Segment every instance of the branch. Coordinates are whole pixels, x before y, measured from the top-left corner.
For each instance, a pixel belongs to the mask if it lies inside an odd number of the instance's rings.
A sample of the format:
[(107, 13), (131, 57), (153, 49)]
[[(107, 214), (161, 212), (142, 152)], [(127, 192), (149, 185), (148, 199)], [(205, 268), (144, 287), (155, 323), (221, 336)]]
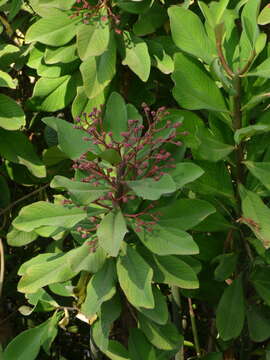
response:
[(218, 55), (218, 56), (223, 67), (227, 74), (232, 78), (234, 78), (235, 74), (229, 66), (225, 58), (222, 47), (222, 39), (224, 31), (224, 23), (217, 25), (215, 29), (216, 44)]

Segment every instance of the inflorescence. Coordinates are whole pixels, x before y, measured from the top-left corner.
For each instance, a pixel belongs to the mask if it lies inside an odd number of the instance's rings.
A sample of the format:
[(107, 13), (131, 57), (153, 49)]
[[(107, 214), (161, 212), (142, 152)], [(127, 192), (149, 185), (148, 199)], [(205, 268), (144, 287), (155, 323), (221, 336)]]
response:
[[(147, 104), (142, 104), (147, 125), (144, 125), (139, 119), (129, 119), (126, 130), (120, 133), (120, 137), (115, 137), (112, 131), (105, 131), (102, 116), (103, 112), (102, 109), (94, 108), (90, 114), (85, 114), (81, 117), (76, 119), (76, 123), (75, 128), (82, 130), (87, 134), (83, 140), (89, 142), (89, 149), (93, 151), (93, 145), (98, 151), (94, 159), (89, 160), (89, 152), (87, 152), (74, 162), (73, 169), (82, 171), (85, 175), (80, 181), (88, 183), (97, 188), (102, 187), (108, 187), (108, 192), (104, 195), (99, 197), (94, 203), (106, 209), (111, 210), (116, 207), (121, 207), (123, 211), (124, 216), (135, 221), (135, 227), (136, 231), (142, 231), (144, 227), (148, 231), (152, 231), (154, 226), (157, 222), (160, 215), (156, 212), (150, 210), (155, 206), (151, 204), (143, 210), (134, 214), (127, 214), (124, 210), (124, 204), (130, 201), (135, 200), (137, 196), (131, 190), (127, 185), (127, 181), (132, 180), (139, 180), (148, 178), (152, 178), (157, 181), (170, 169), (175, 167), (174, 159), (169, 151), (165, 150), (162, 146), (168, 144), (173, 144), (177, 146), (182, 146), (181, 142), (176, 140), (177, 134), (176, 129), (182, 124), (163, 120), (164, 116), (168, 114), (163, 106), (156, 111), (151, 111)], [(112, 166), (107, 162), (102, 160), (102, 153), (108, 151), (116, 158)], [(93, 230), (79, 228), (83, 238), (86, 238), (88, 233)], [(98, 218), (93, 218), (92, 222), (96, 230), (98, 225)], [(149, 219), (145, 221), (145, 215)]]

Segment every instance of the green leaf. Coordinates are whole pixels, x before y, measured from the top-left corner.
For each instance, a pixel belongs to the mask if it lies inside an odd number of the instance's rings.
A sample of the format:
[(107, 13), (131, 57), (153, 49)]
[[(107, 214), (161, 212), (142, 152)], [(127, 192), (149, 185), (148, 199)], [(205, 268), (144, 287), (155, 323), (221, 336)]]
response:
[[(77, 275), (81, 271), (96, 272), (103, 264), (105, 260), (105, 254), (101, 248), (98, 248), (96, 252), (90, 252), (88, 243), (65, 253), (57, 254), (52, 253), (50, 254), (41, 254), (43, 255), (47, 255), (47, 257), (42, 257), (39, 254), (37, 257), (30, 260), (30, 264), (25, 263), (22, 277), (19, 282), (18, 287), (18, 291), (25, 293), (35, 293), (40, 288), (54, 283), (67, 281)], [(35, 263), (32, 262), (35, 258)]]
[(11, 76), (6, 72), (0, 70), (0, 87), (6, 87), (14, 89), (16, 88), (16, 86)]
[(84, 113), (88, 114), (92, 112), (94, 107), (99, 108), (100, 106), (101, 105), (105, 103), (106, 94), (106, 88), (105, 90), (95, 97), (91, 99), (88, 98), (84, 90), (84, 86), (78, 86), (77, 89), (77, 94), (72, 104), (72, 115), (74, 119), (81, 116)]
[(153, 291), (155, 306), (153, 309), (148, 309), (141, 307), (137, 307), (137, 310), (143, 314), (145, 316), (151, 320), (158, 324), (163, 325), (167, 323), (169, 319), (168, 307), (167, 305), (166, 298), (157, 287), (153, 286)]
[(186, 230), (191, 229), (197, 225), (211, 214), (215, 213), (215, 208), (209, 203), (205, 201), (196, 199), (180, 199), (175, 201), (172, 205), (166, 206), (167, 207), (158, 208), (158, 212), (160, 212), (161, 216), (158, 222), (159, 226), (173, 228), (177, 228), (181, 230)]
[[(173, 40), (178, 47), (183, 51), (197, 58), (201, 58), (205, 62), (210, 64), (216, 54), (215, 46), (207, 35), (204, 27), (199, 17), (192, 11), (179, 6), (173, 6), (169, 8), (168, 13), (170, 18), (170, 22)], [(189, 76), (192, 74), (188, 71)]]
[(243, 28), (243, 30), (245, 33), (252, 47), (253, 49), (254, 47), (259, 34), (259, 29), (257, 23), (258, 12), (259, 12), (260, 1), (256, 0), (249, 0), (245, 5), (241, 14), (241, 20)]
[[(79, 158), (83, 154), (88, 151), (93, 151), (99, 148), (96, 146), (92, 146), (87, 142), (82, 139), (87, 135), (84, 131), (79, 129), (75, 129), (73, 124), (66, 121), (62, 119), (54, 117), (47, 117), (42, 119), (44, 123), (52, 128), (57, 132), (58, 138), (59, 147), (70, 159), (74, 160)], [(76, 143), (76, 146), (72, 145)]]
[(120, 343), (117, 341), (113, 340), (109, 340), (108, 348), (106, 352), (104, 353), (112, 360), (129, 360), (129, 356), (127, 351), (125, 347)]
[(259, 135), (257, 134), (265, 133), (270, 131), (270, 125), (262, 124), (255, 124), (257, 125), (252, 125), (236, 130), (234, 137), (236, 144), (240, 144), (241, 142), (247, 138), (249, 138), (254, 135)]
[(154, 299), (152, 291), (152, 286), (151, 284), (153, 275), (153, 271), (149, 265), (145, 261), (133, 247), (127, 245), (122, 252), (119, 257), (117, 263), (117, 272), (120, 285), (126, 296), (129, 302), (136, 307), (154, 308)]
[[(107, 18), (107, 12), (105, 8), (101, 8), (101, 10), (99, 14), (99, 18), (95, 18), (95, 21), (92, 21), (89, 25), (83, 24), (79, 25), (77, 29), (77, 44), (78, 54), (81, 60), (85, 61), (88, 57), (93, 56), (98, 56), (104, 53), (107, 49), (109, 42), (110, 36), (110, 32), (109, 21)], [(102, 20), (104, 16), (107, 20)]]
[(121, 301), (118, 293), (113, 298), (103, 303), (102, 303), (100, 312), (98, 314), (98, 320), (93, 323), (92, 328), (93, 339), (98, 347), (104, 352), (108, 349), (109, 343), (109, 337), (113, 322), (120, 316), (121, 312)]
[(102, 303), (111, 299), (115, 293), (116, 289), (115, 285), (116, 277), (115, 265), (112, 259), (108, 259), (100, 270), (93, 275), (87, 286), (86, 293), (86, 297), (84, 302), (81, 307), (81, 311), (84, 315), (90, 319), (99, 311)]
[(163, 25), (167, 18), (166, 10), (164, 6), (163, 6), (158, 2), (154, 2), (152, 6), (146, 11), (139, 15), (138, 19), (134, 25), (133, 26), (133, 30), (135, 35), (140, 36), (144, 36), (153, 33), (157, 29)]
[(42, 155), (43, 157), (44, 164), (47, 166), (52, 166), (58, 164), (63, 161), (69, 158), (60, 150), (58, 146), (53, 146), (49, 148), (44, 150)]
[(250, 279), (254, 287), (259, 295), (265, 302), (269, 307), (270, 304), (270, 280), (269, 282), (270, 276), (270, 270), (269, 266), (256, 266), (251, 275)]
[(107, 50), (101, 55), (96, 57), (90, 57), (85, 61), (81, 64), (80, 69), (83, 80), (84, 88), (86, 94), (89, 99), (95, 98), (98, 95), (103, 92), (106, 86), (110, 83), (114, 76), (116, 71), (116, 46), (115, 41), (112, 34), (110, 40)]
[(57, 329), (58, 316), (54, 316), (37, 327), (31, 328), (22, 332), (11, 341), (6, 348), (4, 352), (4, 360), (32, 360), (36, 359), (39, 353), (41, 347), (50, 337), (54, 329)]
[(257, 66), (254, 70), (247, 73), (247, 76), (253, 76), (260, 77), (268, 79), (270, 78), (270, 60), (269, 58), (267, 59)]
[(150, 56), (153, 61), (153, 65), (157, 67), (159, 70), (165, 74), (169, 74), (173, 72), (174, 68), (174, 63), (172, 58), (166, 51), (162, 45), (162, 44), (157, 41), (152, 40), (148, 40), (147, 43), (149, 51)]
[[(46, 176), (46, 170), (44, 165), (37, 155), (32, 144), (26, 136), (22, 132), (16, 131), (8, 131), (0, 128), (0, 136), (1, 140), (0, 145), (0, 152), (1, 156), (8, 160), (8, 161), (26, 166), (29, 171), (35, 176), (39, 178), (42, 178)], [(10, 146), (10, 144), (16, 144), (16, 146)]]
[(204, 174), (204, 170), (197, 165), (192, 163), (184, 162), (186, 163), (178, 163), (174, 169), (169, 172), (169, 174), (173, 179), (178, 190), (187, 184), (194, 181), (200, 177)]
[(100, 246), (111, 256), (117, 256), (120, 249), (126, 233), (128, 232), (125, 219), (120, 209), (116, 209), (118, 210), (113, 210), (104, 216), (99, 225), (97, 230), (97, 234), (99, 241)]
[(147, 45), (145, 41), (135, 36), (133, 36), (126, 31), (124, 32), (125, 50), (125, 56), (122, 62), (123, 65), (127, 65), (142, 81), (146, 82), (149, 78), (151, 66), (151, 61)]
[(245, 317), (245, 309), (243, 288), (241, 276), (233, 281), (230, 286), (226, 288), (220, 300), (217, 308), (216, 321), (218, 331), (221, 338), (225, 341), (227, 341), (238, 337), (243, 329)]
[(190, 110), (196, 110), (205, 109), (215, 111), (227, 111), (223, 97), (219, 89), (200, 63), (178, 52), (175, 56), (175, 69), (172, 78), (175, 84), (173, 94), (177, 102), (183, 107)]
[(184, 289), (195, 289), (199, 287), (199, 283), (196, 275), (192, 267), (180, 259), (176, 256), (159, 256), (155, 255), (155, 259), (158, 266), (163, 275), (164, 278), (162, 282), (172, 285), (174, 285)]
[(117, 6), (124, 10), (124, 11), (136, 14), (139, 14), (145, 12), (151, 5), (151, 0), (132, 1), (126, 0), (117, 0)]
[(154, 348), (151, 345), (147, 340), (144, 334), (140, 329), (134, 328), (132, 328), (130, 334), (128, 343), (128, 347), (131, 360), (137, 360), (141, 359), (150, 360), (156, 360), (156, 356)]
[(29, 99), (29, 105), (36, 110), (50, 112), (54, 112), (66, 107), (73, 99), (76, 93), (76, 88), (78, 76), (78, 72), (73, 75), (67, 75), (55, 78), (40, 78), (35, 84), (33, 93), (33, 97)]
[(25, 116), (23, 111), (19, 105), (12, 99), (6, 95), (0, 94), (0, 127), (1, 127), (7, 130), (17, 130), (21, 128), (21, 127), (25, 125)]
[(127, 108), (125, 102), (123, 98), (120, 94), (116, 92), (112, 92), (107, 102), (106, 107), (105, 116), (103, 125), (106, 131), (112, 131), (112, 134), (115, 141), (123, 141), (123, 137), (120, 135), (122, 131), (123, 132), (127, 131), (128, 127)]
[(173, 181), (171, 176), (167, 174), (165, 174), (158, 180), (153, 179), (155, 178), (147, 178), (139, 180), (130, 181), (126, 181), (126, 183), (136, 194), (144, 199), (151, 200), (157, 200), (162, 196), (160, 195), (171, 193), (175, 191), (176, 187), (174, 181)]
[(96, 200), (101, 196), (107, 193), (111, 189), (104, 187), (106, 186), (100, 187), (95, 187), (90, 183), (86, 183), (78, 181), (74, 181), (62, 176), (57, 175), (52, 179), (50, 186), (53, 188), (61, 188), (67, 190), (71, 196), (72, 201), (76, 202), (80, 205), (88, 205), (92, 202)]
[(242, 185), (240, 188), (240, 194), (242, 202), (242, 209), (243, 215), (241, 219), (241, 222), (245, 223), (253, 232), (258, 239), (262, 241), (262, 243), (267, 250), (270, 246), (270, 224), (269, 222), (270, 210), (264, 203), (259, 196), (255, 193), (246, 189)]
[(38, 236), (38, 234), (34, 232), (27, 232), (21, 231), (13, 227), (9, 233), (7, 235), (7, 243), (11, 246), (15, 246), (19, 247), (20, 246), (24, 246), (36, 240)]
[(259, 25), (265, 25), (270, 23), (270, 7), (268, 3), (261, 11), (259, 15), (257, 20)]
[(83, 209), (75, 207), (71, 208), (65, 207), (61, 205), (58, 205), (43, 201), (38, 201), (40, 202), (33, 203), (22, 208), (17, 217), (13, 222), (13, 226), (19, 230), (27, 232), (30, 232), (42, 226), (54, 226), (66, 228), (71, 228), (80, 221), (87, 217), (87, 213)]
[(76, 54), (77, 47), (75, 42), (74, 44), (70, 44), (62, 47), (46, 47), (45, 53), (42, 53), (46, 64), (67, 63), (73, 62), (75, 60), (79, 58)]
[(163, 350), (170, 350), (179, 349), (183, 342), (183, 336), (179, 334), (176, 328), (172, 323), (168, 323), (164, 325), (158, 325), (151, 321), (141, 314), (138, 314), (139, 323), (141, 329), (147, 338), (149, 342), (153, 344), (157, 348)]
[(141, 232), (136, 233), (140, 239), (147, 248), (156, 254), (161, 255), (182, 255), (197, 254), (199, 253), (199, 249), (197, 245), (194, 241), (191, 235), (184, 231), (176, 227), (162, 226), (159, 223), (152, 227), (153, 231), (149, 231), (144, 228)]
[(65, 12), (58, 11), (57, 14), (53, 14), (49, 17), (43, 18), (37, 21), (28, 29), (26, 33), (25, 38), (26, 43), (29, 43), (37, 41), (44, 44), (48, 45), (57, 46), (61, 46), (66, 44), (75, 36), (76, 32), (76, 23), (80, 21), (80, 17), (75, 16), (72, 20)]
[(219, 263), (215, 270), (214, 274), (217, 281), (224, 281), (227, 279), (235, 272), (237, 264), (238, 257), (237, 254), (233, 253), (225, 253), (227, 254), (222, 254), (213, 259), (212, 262), (216, 263), (217, 262)]
[(269, 191), (270, 189), (270, 178), (269, 180), (270, 172), (270, 162), (260, 162), (244, 161), (245, 166), (248, 168), (252, 175), (258, 179)]
[(270, 336), (270, 317), (269, 308), (265, 306), (261, 305), (251, 305), (248, 310), (247, 313), (247, 318), (250, 337), (252, 341), (258, 342), (262, 342), (267, 340)]

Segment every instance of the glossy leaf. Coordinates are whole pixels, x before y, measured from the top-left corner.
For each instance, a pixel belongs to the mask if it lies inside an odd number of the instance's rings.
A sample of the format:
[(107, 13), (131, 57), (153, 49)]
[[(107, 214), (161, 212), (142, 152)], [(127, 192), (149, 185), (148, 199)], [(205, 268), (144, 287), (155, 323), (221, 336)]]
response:
[(5, 129), (8, 130), (17, 130), (21, 128), (21, 127), (25, 125), (25, 116), (23, 111), (19, 105), (12, 99), (4, 94), (0, 94), (0, 127)]
[(153, 308), (154, 306), (154, 300), (151, 283), (153, 275), (153, 271), (149, 265), (145, 261), (133, 247), (128, 244), (120, 255), (117, 262), (117, 272), (120, 285), (126, 296), (129, 302), (136, 307)]
[(115, 141), (123, 141), (123, 137), (121, 136), (121, 132), (126, 132), (128, 127), (127, 109), (123, 98), (120, 94), (116, 92), (112, 92), (107, 102), (106, 107), (104, 122), (104, 128), (108, 131), (112, 131), (112, 136)]
[(239, 336), (242, 330), (244, 325), (245, 315), (245, 309), (243, 287), (242, 280), (240, 276), (239, 278), (235, 279), (230, 286), (226, 288), (219, 302), (217, 309), (216, 321), (217, 323), (217, 328), (221, 338), (225, 341), (233, 339)]
[(31, 232), (27, 232), (21, 231), (13, 227), (9, 233), (7, 235), (7, 241), (10, 246), (24, 246), (36, 240), (38, 236), (38, 234), (33, 231)]
[(129, 349), (130, 359), (133, 360), (143, 359), (148, 360), (156, 360), (155, 350), (154, 349), (148, 341), (144, 334), (143, 333), (140, 329), (133, 328), (131, 331), (129, 338)]
[(122, 213), (120, 209), (116, 209), (111, 211), (107, 214), (103, 218), (100, 223), (97, 230), (97, 234), (99, 241), (100, 246), (111, 256), (117, 256), (120, 249), (125, 236), (128, 230), (127, 229), (126, 222)]
[(187, 184), (194, 181), (204, 174), (204, 170), (197, 165), (193, 163), (186, 162), (184, 163), (177, 163), (175, 168), (169, 172), (170, 175), (178, 188), (181, 188)]
[(170, 175), (166, 174), (159, 179), (160, 180), (156, 180), (153, 178), (147, 178), (139, 180), (129, 181), (126, 182), (127, 184), (136, 194), (144, 199), (151, 200), (157, 200), (162, 196), (160, 195), (171, 193), (175, 191), (176, 190), (176, 186)]

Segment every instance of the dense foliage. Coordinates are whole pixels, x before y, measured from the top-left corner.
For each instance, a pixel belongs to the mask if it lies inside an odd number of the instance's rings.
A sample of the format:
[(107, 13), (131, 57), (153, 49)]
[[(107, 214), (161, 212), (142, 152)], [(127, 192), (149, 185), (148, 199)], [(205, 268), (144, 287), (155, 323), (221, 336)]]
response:
[(266, 1), (252, 0), (186, 1), (163, 0), (0, 0), (0, 214), (1, 218), (0, 265), (0, 329), (1, 355), (4, 360), (62, 359), (169, 360), (203, 359), (207, 360), (270, 359), (270, 208), (270, 112), (268, 103), (270, 82), (269, 38), (270, 6)]

